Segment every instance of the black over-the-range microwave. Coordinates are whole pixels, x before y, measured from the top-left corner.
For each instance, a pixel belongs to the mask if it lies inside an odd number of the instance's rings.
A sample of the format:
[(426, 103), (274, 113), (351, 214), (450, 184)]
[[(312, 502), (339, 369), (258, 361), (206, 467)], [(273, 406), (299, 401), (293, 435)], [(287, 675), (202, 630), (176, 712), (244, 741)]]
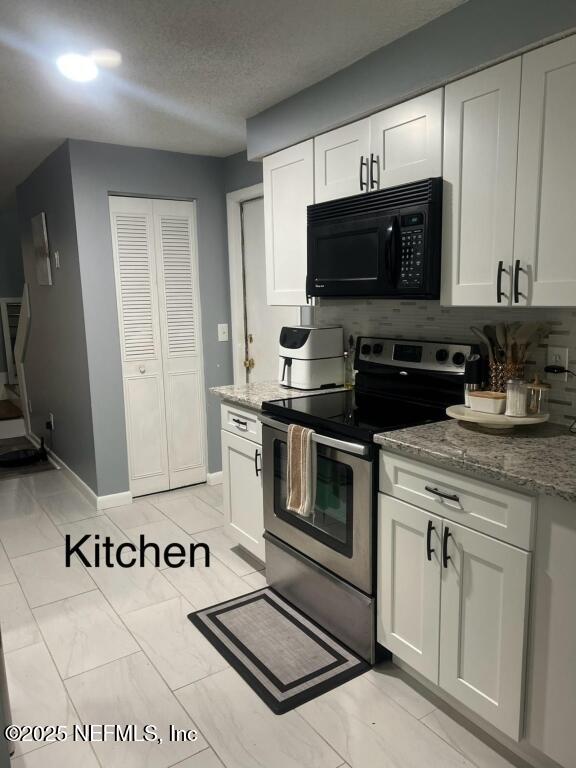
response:
[(437, 299), (440, 293), (441, 234), (442, 214), (442, 179), (438, 177), (308, 206), (307, 245), (307, 296), (312, 297), (381, 297), (392, 298)]

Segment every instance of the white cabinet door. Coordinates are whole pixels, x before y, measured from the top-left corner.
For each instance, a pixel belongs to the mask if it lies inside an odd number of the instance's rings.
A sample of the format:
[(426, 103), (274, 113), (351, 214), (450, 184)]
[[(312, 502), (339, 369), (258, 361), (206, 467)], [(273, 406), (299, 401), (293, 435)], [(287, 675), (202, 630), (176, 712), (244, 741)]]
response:
[(576, 35), (523, 55), (518, 166), (515, 247), (515, 267), (525, 269), (518, 274), (520, 302), (527, 296), (530, 304), (540, 306), (576, 306), (576, 253), (572, 227), (576, 217)]
[(576, 602), (574, 597), (576, 578), (576, 505), (553, 496), (542, 495), (539, 499), (538, 520), (532, 581), (533, 591), (531, 602), (530, 634), (527, 669), (527, 717), (526, 738), (529, 743), (565, 768), (574, 768), (576, 764), (576, 665), (574, 657), (576, 646)]
[(520, 737), (523, 694), (523, 682), (530, 555), (526, 552), (445, 520), (443, 528), (443, 546), (449, 558), (442, 572), (440, 661), (440, 687), (516, 741)]
[(222, 429), (222, 454), (223, 488), (225, 518), (230, 531), (237, 542), (250, 552), (264, 561), (264, 541), (262, 537), (264, 532), (262, 477), (261, 467), (262, 451), (260, 445)]
[(206, 477), (206, 440), (205, 403), (196, 232), (195, 203), (181, 201), (153, 200), (157, 274), (163, 359), (170, 483), (171, 489), (204, 481)]
[(369, 189), (369, 136), (370, 122), (368, 118), (320, 135), (314, 139), (315, 203), (358, 194)]
[(313, 140), (311, 139), (267, 157), (263, 161), (264, 206), (267, 292), (267, 300), (270, 305), (306, 305), (307, 246), (307, 206), (314, 202), (314, 181)]
[[(475, 306), (509, 305), (512, 295), (511, 276), (512, 272), (515, 204), (521, 69), (521, 61), (519, 57), (448, 85), (445, 89), (444, 132), (443, 279), (442, 303), (446, 305)], [(497, 291), (500, 275), (501, 291)]]
[(369, 118), (370, 126), (370, 151), (375, 161), (371, 173), (374, 189), (380, 189), (442, 175), (442, 123), (443, 89), (438, 89), (378, 113)]
[(434, 683), (438, 682), (440, 599), (440, 547), (442, 520), (413, 506), (379, 493), (378, 578), (377, 603), (377, 641)]
[(130, 489), (134, 495), (139, 495), (167, 490), (169, 486), (169, 478), (162, 351), (159, 316), (152, 201), (135, 198), (109, 197), (119, 319), (130, 479)]

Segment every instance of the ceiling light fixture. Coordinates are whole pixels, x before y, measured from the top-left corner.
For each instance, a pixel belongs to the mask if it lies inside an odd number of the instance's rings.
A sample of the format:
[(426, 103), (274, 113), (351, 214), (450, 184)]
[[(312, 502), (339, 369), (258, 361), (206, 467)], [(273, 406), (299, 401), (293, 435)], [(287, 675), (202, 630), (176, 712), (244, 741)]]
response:
[(90, 57), (73, 53), (67, 53), (57, 58), (56, 63), (59, 70), (65, 77), (78, 82), (87, 82), (95, 79), (98, 75), (98, 68), (96, 64)]

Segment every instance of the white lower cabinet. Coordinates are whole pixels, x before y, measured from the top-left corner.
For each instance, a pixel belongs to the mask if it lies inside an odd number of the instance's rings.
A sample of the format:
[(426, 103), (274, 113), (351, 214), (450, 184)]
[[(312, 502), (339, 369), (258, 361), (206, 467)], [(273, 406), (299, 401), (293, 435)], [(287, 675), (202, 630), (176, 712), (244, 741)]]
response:
[(530, 553), (380, 493), (379, 515), (378, 641), (395, 655), (471, 710), (517, 741), (521, 732), (523, 701), (523, 682)]
[(264, 561), (263, 518), (263, 500), (261, 462), (261, 444), (222, 429), (222, 460), (224, 511), (227, 526), (234, 539), (247, 550), (260, 559)]
[(439, 682), (441, 688), (515, 740), (519, 740), (521, 722), (530, 554), (497, 540), (448, 521), (443, 522), (443, 554), (448, 558), (442, 568), (440, 627), (441, 636), (440, 647)]
[(377, 599), (378, 623), (378, 641), (389, 650), (427, 678), (435, 682), (438, 678), (440, 603), (440, 548), (442, 520), (416, 507), (380, 494), (379, 499), (379, 586)]

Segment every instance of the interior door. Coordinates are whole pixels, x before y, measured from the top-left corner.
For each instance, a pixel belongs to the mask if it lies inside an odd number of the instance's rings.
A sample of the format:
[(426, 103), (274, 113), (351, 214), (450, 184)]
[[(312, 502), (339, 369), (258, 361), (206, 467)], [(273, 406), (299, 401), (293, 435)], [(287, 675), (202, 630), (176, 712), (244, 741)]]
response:
[(263, 196), (241, 203), (242, 247), (244, 286), (245, 325), (244, 334), (245, 359), (249, 362), (245, 372), (247, 382), (259, 382), (276, 380), (278, 376), (278, 343), (282, 325), (299, 325), (299, 309), (291, 306), (269, 306), (266, 300), (266, 280), (264, 234), (264, 205)]
[[(445, 91), (444, 147), (443, 268), (443, 303), (448, 305), (477, 306), (505, 306), (511, 303), (512, 291), (511, 279), (513, 248), (521, 68), (520, 58), (516, 58), (447, 85)], [(500, 292), (498, 274), (500, 270)]]
[(264, 525), (263, 518), (262, 467), (261, 445), (222, 429), (222, 461), (224, 484), (224, 508), (226, 520), (236, 541), (257, 557), (264, 561), (264, 542), (263, 537)]
[(459, 525), (445, 521), (443, 531), (444, 550), (448, 559), (442, 569), (440, 669), (440, 686), (446, 691), (503, 732), (517, 741), (521, 732), (528, 584), (530, 557), (529, 553)]
[(162, 350), (161, 343), (154, 236), (153, 204), (151, 200), (111, 196), (109, 200), (119, 319), (130, 479), (130, 488), (134, 496), (166, 490), (169, 486), (168, 456)]
[(514, 257), (522, 271), (518, 271), (519, 301), (541, 306), (576, 306), (576, 261), (572, 226), (576, 218), (576, 195), (574, 183), (576, 176), (576, 154), (574, 147), (576, 128), (576, 37), (572, 36), (528, 53), (522, 57), (522, 80)]
[(438, 683), (441, 564), (440, 560), (442, 520), (418, 508), (379, 493), (378, 578), (377, 639), (382, 645), (434, 683)]
[(195, 204), (190, 202), (162, 200), (153, 200), (153, 207), (160, 323), (161, 330), (169, 465), (170, 487), (174, 488), (206, 481), (206, 436), (204, 380), (198, 275)]
[(369, 189), (369, 170), (368, 166), (369, 144), (369, 119), (364, 119), (318, 136), (314, 139), (315, 191), (315, 203), (358, 194)]
[(375, 183), (374, 187), (380, 189), (442, 175), (442, 123), (443, 89), (438, 89), (378, 113), (369, 118), (370, 126), (370, 150), (375, 162), (370, 174)]

